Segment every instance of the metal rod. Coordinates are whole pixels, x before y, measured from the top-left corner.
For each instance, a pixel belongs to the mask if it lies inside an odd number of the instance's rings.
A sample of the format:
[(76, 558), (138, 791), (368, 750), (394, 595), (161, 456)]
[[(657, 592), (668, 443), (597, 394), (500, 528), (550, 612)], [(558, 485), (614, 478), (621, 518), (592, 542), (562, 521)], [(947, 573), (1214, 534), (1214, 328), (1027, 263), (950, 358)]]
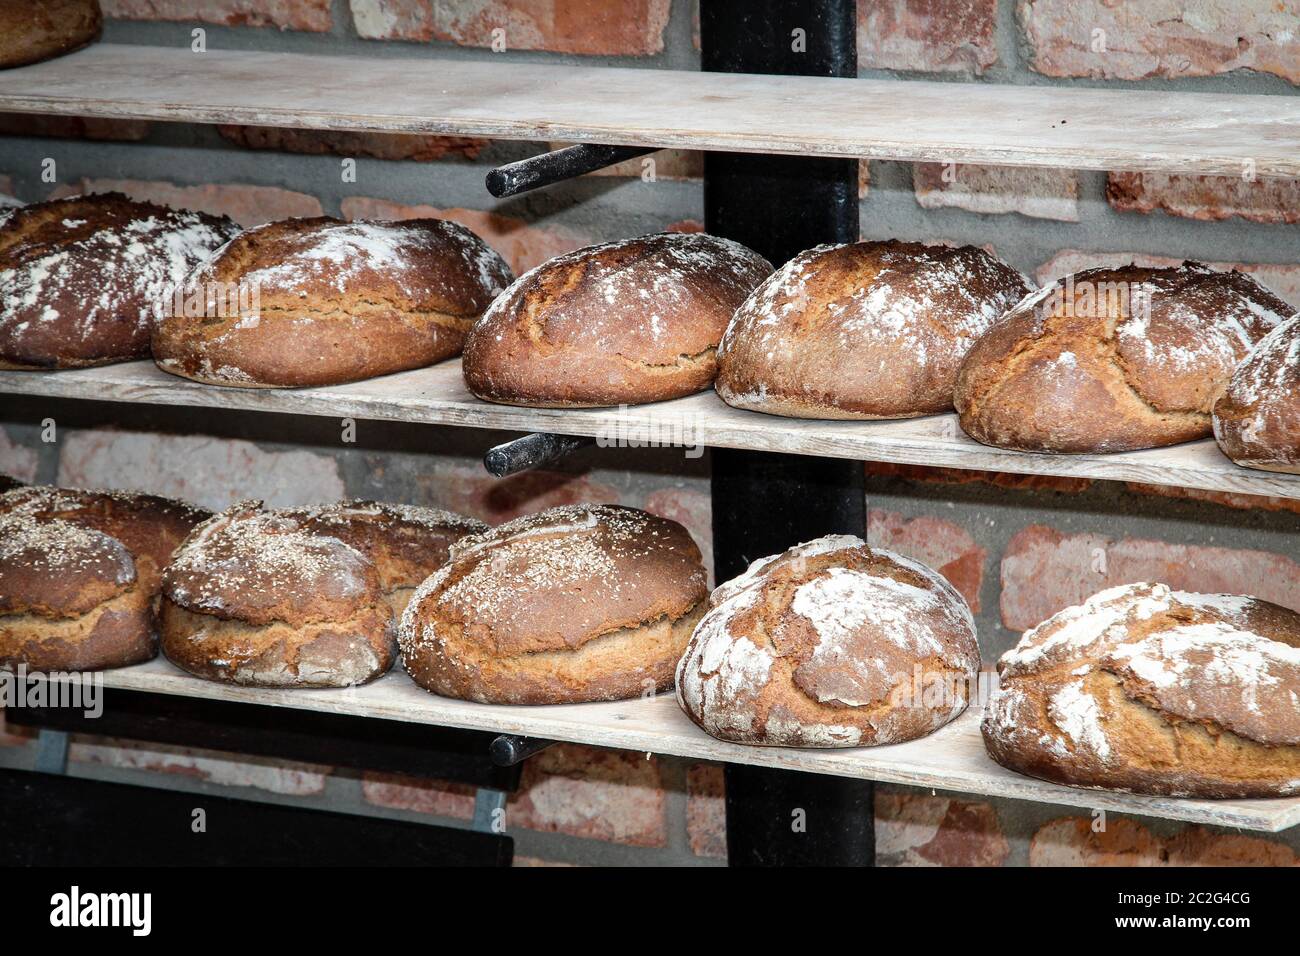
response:
[(484, 456), (484, 468), (495, 477), (501, 478), (554, 463), (572, 452), (596, 444), (596, 439), (587, 437), (559, 435), (547, 433), (535, 433), (491, 448)]
[(504, 734), (496, 737), (489, 746), (489, 753), (494, 764), (500, 767), (514, 766), (531, 756), (553, 745), (554, 741), (544, 739)]
[(497, 198), (504, 198), (580, 176), (639, 156), (658, 151), (656, 147), (615, 146), (595, 144), (579, 144), (532, 157), (492, 169), (486, 176), (486, 186), (491, 195)]

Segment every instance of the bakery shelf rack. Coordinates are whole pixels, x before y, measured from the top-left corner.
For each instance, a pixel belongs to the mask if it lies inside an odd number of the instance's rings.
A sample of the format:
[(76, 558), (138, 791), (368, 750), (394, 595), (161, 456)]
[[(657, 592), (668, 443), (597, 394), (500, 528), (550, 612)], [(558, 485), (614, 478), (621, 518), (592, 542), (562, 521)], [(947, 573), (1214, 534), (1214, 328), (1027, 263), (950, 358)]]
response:
[[(709, 231), (740, 240), (777, 262), (820, 242), (850, 241), (858, 236), (856, 159), (871, 159), (1229, 175), (1300, 177), (1300, 97), (857, 80), (854, 1), (709, 0), (701, 5), (701, 73), (458, 59), (347, 57), (101, 44), (45, 63), (0, 73), (0, 111), (350, 131), (425, 133), (640, 148), (705, 150), (705, 222)], [(0, 394), (362, 418), (591, 437), (611, 442), (664, 441), (712, 446), (715, 568), (719, 581), (740, 571), (745, 555), (775, 553), (795, 542), (831, 532), (860, 532), (866, 522), (862, 460), (1125, 481), (1300, 500), (1300, 478), (1236, 467), (1209, 442), (1117, 455), (1050, 456), (991, 449), (966, 439), (951, 415), (892, 422), (795, 421), (732, 409), (709, 393), (654, 405), (602, 410), (543, 410), (490, 405), (468, 395), (457, 362), (343, 386), (300, 390), (240, 390), (194, 384), (140, 363), (52, 373), (0, 372)], [(985, 756), (974, 710), (927, 738), (902, 745), (837, 751), (745, 747), (716, 741), (689, 723), (670, 695), (621, 702), (529, 708), (479, 705), (430, 696), (397, 672), (367, 687), (343, 691), (255, 690), (201, 681), (157, 661), (104, 674), (106, 686), (120, 691), (483, 731), (720, 761), (727, 765), (729, 854), (732, 862), (809, 861), (808, 841), (772, 833), (771, 820), (793, 806), (836, 806), (839, 845), (819, 844), (820, 862), (870, 862), (870, 783), (875, 780), (1269, 831), (1300, 825), (1300, 799), (1202, 802), (1057, 787), (1006, 771)], [(807, 27), (807, 49), (791, 52), (790, 27)]]

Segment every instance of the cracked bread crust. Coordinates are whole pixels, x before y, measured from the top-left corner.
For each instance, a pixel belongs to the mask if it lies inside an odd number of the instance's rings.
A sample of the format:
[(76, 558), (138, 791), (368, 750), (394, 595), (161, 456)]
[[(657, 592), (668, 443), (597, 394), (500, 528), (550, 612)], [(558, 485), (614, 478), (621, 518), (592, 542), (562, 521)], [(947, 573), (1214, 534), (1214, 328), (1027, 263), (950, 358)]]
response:
[(101, 35), (103, 19), (98, 0), (42, 0), (38, 4), (28, 0), (0, 0), (0, 69), (25, 65), (56, 57), (76, 50), (98, 39)]
[(671, 686), (673, 670), (707, 597), (706, 575), (698, 548), (681, 524), (634, 509), (602, 504), (559, 507), (512, 521), (452, 545), (450, 562), (418, 588), (404, 614), (399, 639), (404, 665), (417, 684), (443, 696), (493, 703), (542, 704), (624, 699)]
[(712, 736), (733, 742), (771, 746), (834, 748), (896, 743), (927, 735), (964, 712), (980, 661), (973, 616), (962, 596), (935, 571), (891, 552), (870, 548), (857, 536), (833, 535), (801, 544), (779, 555), (755, 561), (744, 574), (716, 588), (677, 668), (678, 702), (690, 719)]
[(1235, 372), (1227, 390), (1214, 408), (1214, 433), (1221, 450), (1236, 463), (1247, 467), (1300, 475), (1300, 314), (1262, 340)]
[(138, 581), (135, 562), (120, 540), (96, 530), (58, 519), (41, 519), (25, 514), (4, 514), (0, 516), (0, 667), (11, 668), (21, 664), (34, 671), (97, 670), (125, 666), (151, 659), (156, 652), (151, 595)]
[(1161, 584), (1137, 584), (1110, 589), (1056, 615), (1030, 631), (999, 662), (1000, 687), (990, 699), (981, 726), (992, 759), (1017, 772), (1072, 786), (1162, 795), (1208, 798), (1274, 797), (1300, 792), (1300, 712), (1294, 704), (1300, 689), (1300, 614), (1255, 598), (1176, 592)]
[(380, 676), (390, 668), (395, 656), (394, 618), (373, 562), (361, 552), (333, 536), (311, 530), (293, 515), (260, 509), (260, 502), (245, 502), (200, 525), (181, 546), (164, 575), (160, 625), (162, 650), (169, 660), (196, 676), (244, 685), (271, 687), (326, 687), (359, 685)]
[(493, 305), (467, 337), (463, 367), (467, 387), (479, 398), (497, 403), (538, 407), (596, 407), (653, 402), (684, 396), (708, 388), (717, 371), (716, 348), (736, 308), (772, 270), (767, 260), (737, 243), (705, 234), (663, 233), (592, 246), (552, 259), (519, 278)]
[(727, 404), (764, 413), (815, 419), (907, 418), (951, 410), (954, 381), (962, 359), (977, 337), (1032, 290), (1022, 274), (975, 246), (949, 247), (890, 241), (816, 247), (801, 254), (774, 273), (737, 309), (718, 350), (719, 374), (714, 388)]
[[(467, 331), (514, 275), (504, 260), (475, 234), (457, 223), (435, 219), (345, 222), (326, 217), (275, 222), (248, 230), (219, 250), (208, 264), (189, 277), (186, 294), (203, 297), (202, 308), (185, 309), (203, 314), (167, 315), (155, 329), (152, 346), (156, 363), (167, 372), (210, 384), (250, 387), (301, 387), (337, 384), (430, 365), (459, 354)], [(209, 295), (207, 289), (243, 288), (247, 300), (235, 309)]]
[[(1249, 277), (1239, 272), (1215, 272), (1196, 262), (1171, 269), (1124, 268), (1087, 270), (1046, 288), (1022, 301), (976, 342), (961, 367), (955, 390), (955, 404), (964, 430), (981, 443), (1018, 450), (1073, 453), (1122, 451), (1169, 445), (1210, 436), (1211, 412), (1239, 361), (1294, 310)], [(1104, 290), (1145, 290), (1150, 308), (1134, 307), (1139, 299)]]

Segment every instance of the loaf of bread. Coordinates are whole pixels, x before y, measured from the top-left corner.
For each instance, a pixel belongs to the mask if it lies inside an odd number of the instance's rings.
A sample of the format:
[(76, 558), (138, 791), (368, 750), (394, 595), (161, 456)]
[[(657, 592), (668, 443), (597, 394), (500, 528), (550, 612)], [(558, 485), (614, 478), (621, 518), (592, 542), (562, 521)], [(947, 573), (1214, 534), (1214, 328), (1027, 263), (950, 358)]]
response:
[(868, 547), (860, 537), (833, 535), (806, 542), (779, 555), (755, 561), (744, 574), (716, 588), (676, 670), (677, 698), (683, 710), (702, 729), (721, 740), (772, 746), (833, 748), (898, 743), (931, 733), (964, 712), (981, 663), (972, 613), (961, 595), (936, 572), (892, 552)]
[(0, 369), (45, 369), (82, 367), (148, 357), (150, 328), (172, 297), (172, 290), (195, 267), (238, 230), (228, 219), (134, 201), (114, 192), (30, 204), (10, 210), (0, 223)]
[(716, 389), (722, 399), (735, 407), (800, 418), (831, 419), (907, 418), (950, 410), (957, 371), (969, 347), (991, 324), (1030, 292), (1030, 286), (1021, 274), (977, 246), (949, 247), (890, 241), (816, 247), (801, 254), (773, 273), (737, 310), (719, 347)]
[(1216, 272), (1190, 261), (1179, 268), (1149, 269), (1133, 266), (1083, 271), (1026, 298), (978, 340), (963, 363), (954, 393), (962, 427), (977, 441), (1000, 447), (1043, 452), (1113, 452), (1169, 445), (1211, 435), (1211, 412), (1239, 361), (1294, 310), (1241, 272)]
[(336, 687), (363, 684), (386, 673), (395, 658), (394, 618), (374, 563), (357, 549), (328, 534), (307, 530), (299, 518), (261, 509), (259, 501), (239, 504), (199, 526), (181, 546), (164, 575), (160, 622), (162, 650), (169, 660), (196, 676), (237, 684), (267, 687)]
[(369, 501), (353, 501), (315, 508), (287, 509), (279, 513), (301, 522), (303, 530), (335, 537), (368, 557), (375, 565), (381, 588), (394, 612), (394, 620), (399, 620), (416, 587), (447, 562), (451, 545), (464, 536), (486, 532), (489, 527), (483, 522), (442, 510), (417, 506)]
[(513, 276), (507, 263), (474, 233), (455, 222), (433, 219), (346, 222), (324, 217), (273, 222), (244, 232), (186, 280), (183, 295), (154, 331), (152, 350), (160, 369), (210, 384), (252, 387), (325, 386), (429, 365), (459, 354), (467, 331)]
[(1300, 314), (1267, 335), (1237, 368), (1225, 393), (1214, 407), (1214, 434), (1223, 452), (1237, 463), (1249, 467), (1300, 475)]
[(97, 0), (0, 0), (0, 68), (20, 66), (56, 57), (80, 48), (98, 39), (102, 31), (103, 16)]
[(624, 699), (671, 687), (673, 670), (707, 599), (706, 575), (698, 548), (682, 525), (635, 509), (613, 506), (580, 505), (560, 507), (518, 519), (453, 544), (449, 563), (420, 586), (404, 613), (399, 638), (403, 663), (414, 681), (434, 693), (483, 703), (544, 704)]
[(1021, 773), (1073, 786), (1151, 794), (1209, 798), (1273, 797), (1300, 791), (1300, 614), (1253, 598), (1176, 592), (1161, 584), (1138, 584), (1108, 589), (1032, 628), (999, 663), (1000, 686), (987, 704), (982, 727), (987, 749), (994, 760)]
[(466, 385), (478, 398), (505, 404), (544, 407), (589, 407), (652, 402), (683, 396), (708, 388), (716, 373), (716, 347), (736, 308), (772, 269), (768, 261), (735, 242), (704, 234), (658, 234), (592, 246), (552, 259), (518, 279), (491, 307), (467, 338), (463, 366)]

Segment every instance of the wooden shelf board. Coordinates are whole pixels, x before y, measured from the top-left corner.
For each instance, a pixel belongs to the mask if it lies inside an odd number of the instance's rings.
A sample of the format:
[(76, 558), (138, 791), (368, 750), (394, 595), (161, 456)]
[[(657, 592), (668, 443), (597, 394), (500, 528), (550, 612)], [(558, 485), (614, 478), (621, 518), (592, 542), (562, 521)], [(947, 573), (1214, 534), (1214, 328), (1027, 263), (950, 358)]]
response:
[(988, 84), (765, 76), (506, 62), (488, 56), (479, 60), (334, 56), (215, 50), (199, 54), (184, 48), (99, 44), (65, 57), (0, 73), (0, 111), (361, 131), (417, 132), (545, 141), (558, 140), (697, 149), (924, 161), (1239, 175), (1248, 161), (1259, 176), (1300, 176), (1300, 100), (1294, 97)]
[[(596, 437), (604, 443), (621, 438), (656, 438), (690, 444), (977, 470), (1138, 482), (1233, 493), (1300, 499), (1300, 477), (1242, 468), (1225, 457), (1211, 439), (1170, 448), (1109, 455), (1044, 455), (1002, 450), (978, 444), (964, 435), (952, 414), (885, 423), (793, 420), (730, 408), (711, 391), (668, 402), (617, 409), (536, 409), (496, 405), (475, 399), (464, 386), (458, 359), (439, 365), (342, 386), (298, 390), (224, 388), (200, 384), (166, 374), (148, 361), (61, 372), (0, 372), (0, 393), (66, 398), (391, 420), (517, 431), (539, 431)], [(663, 454), (681, 454), (681, 449), (666, 449)]]
[(418, 688), (400, 669), (365, 687), (334, 690), (285, 690), (244, 688), (192, 678), (161, 658), (143, 665), (104, 672), (105, 687), (257, 704), (511, 734), (696, 759), (774, 767), (984, 795), (1136, 814), (1277, 833), (1300, 822), (1300, 799), (1210, 801), (1154, 797), (1070, 788), (1039, 781), (1000, 767), (986, 755), (979, 730), (979, 715), (973, 710), (926, 738), (892, 746), (838, 750), (814, 750), (756, 747), (720, 742), (691, 724), (670, 694), (618, 702), (528, 707), (478, 704), (434, 696)]

